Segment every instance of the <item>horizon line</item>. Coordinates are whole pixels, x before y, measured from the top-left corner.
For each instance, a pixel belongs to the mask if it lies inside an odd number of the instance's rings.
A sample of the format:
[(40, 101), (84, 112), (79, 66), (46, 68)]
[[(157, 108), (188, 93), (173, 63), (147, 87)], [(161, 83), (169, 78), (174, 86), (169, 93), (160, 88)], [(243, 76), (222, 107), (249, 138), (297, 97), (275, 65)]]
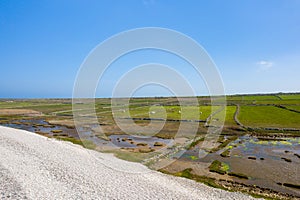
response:
[[(142, 96), (124, 97), (114, 97), (112, 98), (174, 98), (178, 97), (182, 98), (201, 97), (213, 97), (232, 96), (249, 96), (253, 95), (253, 96), (272, 95), (285, 95), (285, 94), (289, 95), (293, 95), (300, 94), (300, 91), (296, 91), (298, 92), (273, 92), (255, 93), (237, 93), (233, 94), (217, 95), (205, 95), (187, 96)], [(1, 100), (12, 99), (20, 99), (18, 100), (27, 99), (74, 99), (72, 98), (74, 97), (0, 97)], [(94, 99), (111, 99), (112, 97), (98, 97), (94, 97)], [(77, 97), (79, 98), (74, 98), (75, 99), (92, 99), (89, 97)]]

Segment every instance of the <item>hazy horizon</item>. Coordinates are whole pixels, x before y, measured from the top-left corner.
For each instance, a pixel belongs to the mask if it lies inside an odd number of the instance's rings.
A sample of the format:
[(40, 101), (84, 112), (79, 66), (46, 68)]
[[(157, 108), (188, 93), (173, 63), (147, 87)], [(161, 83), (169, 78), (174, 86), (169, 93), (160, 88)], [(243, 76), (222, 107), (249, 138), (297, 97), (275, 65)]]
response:
[[(242, 96), (263, 95), (261, 96), (268, 95), (275, 95), (280, 94), (278, 95), (293, 94), (300, 94), (300, 91), (296, 91), (294, 92), (278, 92), (260, 93), (243, 93), (229, 94), (225, 94), (225, 96)], [(4, 99), (2, 100), (9, 99), (13, 99), (11, 100), (18, 99), (16, 100), (21, 99), (72, 99), (72, 97), (45, 97), (47, 98), (39, 97), (27, 97), (29, 98), (23, 97), (18, 97), (14, 98), (10, 97), (0, 97), (0, 99)], [(175, 98), (179, 97), (184, 98), (194, 97), (195, 96), (137, 96), (127, 97), (123, 96), (125, 97), (113, 97), (116, 98)], [(94, 98), (97, 99), (107, 99), (112, 97), (100, 97), (98, 96)], [(196, 97), (212, 97), (214, 96), (204, 95), (197, 95)], [(216, 96), (218, 96), (217, 94)]]

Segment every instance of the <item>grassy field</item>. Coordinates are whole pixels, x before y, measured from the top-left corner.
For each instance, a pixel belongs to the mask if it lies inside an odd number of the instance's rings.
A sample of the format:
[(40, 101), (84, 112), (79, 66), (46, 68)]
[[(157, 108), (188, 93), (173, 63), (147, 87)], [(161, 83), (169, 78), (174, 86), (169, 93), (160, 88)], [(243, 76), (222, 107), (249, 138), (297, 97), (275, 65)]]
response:
[(296, 110), (294, 111), (299, 111), (300, 113), (300, 105), (296, 106), (286, 106), (287, 109)]
[[(300, 128), (300, 114), (284, 109), (276, 107), (280, 105), (292, 110), (300, 111), (300, 94), (270, 94), (266, 95), (243, 95), (227, 96), (226, 116), (225, 125), (232, 126), (238, 126), (234, 120), (234, 115), (236, 111), (236, 105), (240, 105), (241, 109), (238, 118), (240, 122), (249, 127), (268, 127), (291, 128)], [(180, 108), (179, 101), (174, 97), (168, 97), (164, 98), (130, 98), (129, 111), (124, 104), (129, 99), (120, 99), (118, 104), (113, 110), (115, 116), (120, 117), (153, 118), (164, 118), (178, 120), (182, 119), (191, 120), (206, 120), (212, 113), (212, 111), (218, 110), (222, 106), (210, 106), (211, 101), (210, 97), (198, 97), (200, 106), (196, 106), (192, 104), (192, 99), (188, 98), (181, 98), (181, 102), (185, 105)], [(40, 112), (44, 118), (55, 118), (72, 120), (72, 99), (4, 99), (0, 101), (0, 109), (24, 109)], [(111, 105), (111, 99), (108, 98), (104, 99), (95, 99), (95, 108), (98, 118), (102, 121), (109, 123), (113, 123), (113, 119)], [(221, 111), (213, 116), (213, 120), (219, 120), (226, 110)], [(20, 116), (9, 116), (11, 118), (15, 117), (20, 119)], [(90, 110), (83, 110), (88, 114)], [(4, 118), (8, 116), (0, 116)]]
[(35, 110), (41, 112), (45, 114), (49, 114), (61, 111), (68, 111), (68, 110), (72, 111), (72, 104), (61, 104), (57, 103), (59, 104), (54, 104), (38, 105), (28, 106), (24, 106), (24, 108), (29, 109)]
[(280, 98), (278, 96), (274, 95), (245, 95), (241, 96), (243, 95), (239, 95), (237, 96), (229, 96), (228, 95), (227, 100), (232, 101), (232, 100), (243, 101), (261, 101), (280, 100)]
[(3, 101), (1, 102), (0, 103), (0, 109), (13, 108), (24, 108), (29, 106), (33, 106), (37, 104), (36, 103), (40, 104), (40, 102), (36, 102), (26, 101), (23, 102), (22, 100), (22, 102), (18, 101)]
[(284, 100), (295, 100), (293, 99), (299, 100), (300, 98), (300, 94), (295, 94), (291, 95), (280, 95), (278, 96)]
[(299, 94), (281, 95), (273, 94), (275, 95), (245, 95), (227, 96), (227, 104), (231, 104), (250, 105), (300, 105), (300, 96)]
[(215, 114), (213, 117), (215, 119), (221, 119), (224, 114), (225, 114), (224, 112), (226, 111), (225, 121), (225, 125), (232, 126), (233, 126), (237, 125), (235, 121), (234, 120), (234, 115), (236, 111), (236, 106), (226, 106), (226, 109), (224, 109), (220, 112)]
[(181, 108), (180, 106), (151, 106), (153, 107), (145, 106), (139, 106), (141, 107), (135, 106), (137, 107), (131, 107), (131, 109), (130, 110), (126, 109), (121, 109), (114, 113), (118, 116), (123, 117), (124, 117), (128, 116), (140, 118), (163, 118), (167, 117), (167, 119), (173, 119), (178, 120), (182, 119), (195, 120), (206, 120), (207, 116), (208, 118), (211, 113), (211, 109), (218, 109), (219, 106), (212, 107), (210, 106), (202, 106), (198, 107), (194, 106), (185, 106)]
[(300, 128), (300, 114), (298, 113), (293, 112), (280, 108), (273, 106), (241, 106), (241, 108), (240, 113), (238, 117), (241, 123), (242, 123), (246, 126), (253, 127), (268, 127), (289, 128)]

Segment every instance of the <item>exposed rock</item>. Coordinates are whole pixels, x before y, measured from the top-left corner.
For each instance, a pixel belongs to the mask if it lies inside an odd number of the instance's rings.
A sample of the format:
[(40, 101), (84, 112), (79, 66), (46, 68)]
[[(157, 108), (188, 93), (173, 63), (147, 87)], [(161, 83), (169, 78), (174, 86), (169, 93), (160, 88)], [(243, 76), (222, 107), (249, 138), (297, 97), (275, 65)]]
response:
[(298, 157), (299, 159), (300, 157), (300, 155), (295, 153), (294, 155)]
[(137, 143), (137, 146), (147, 146), (149, 144), (145, 143)]
[(139, 149), (139, 152), (142, 153), (148, 153), (153, 151), (153, 149), (147, 148), (143, 148)]
[(60, 133), (64, 131), (61, 130), (51, 130), (52, 133)]
[(282, 157), (281, 159), (282, 159), (287, 162), (292, 162), (291, 159)]
[(154, 146), (165, 146), (165, 144), (161, 142), (156, 142), (155, 141)]

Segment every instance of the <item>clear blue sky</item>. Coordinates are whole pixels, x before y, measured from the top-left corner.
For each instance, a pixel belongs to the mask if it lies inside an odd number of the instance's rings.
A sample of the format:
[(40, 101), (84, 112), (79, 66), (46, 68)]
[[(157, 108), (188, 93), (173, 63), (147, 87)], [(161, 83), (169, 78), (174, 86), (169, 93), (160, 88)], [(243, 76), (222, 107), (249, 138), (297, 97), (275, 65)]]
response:
[[(210, 0), (206, 1), (140, 0), (110, 0), (104, 1), (94, 0), (38, 0), (34, 1), (26, 0), (0, 0), (0, 65), (1, 69), (0, 86), (0, 97), (22, 98), (35, 97), (71, 97), (76, 74), (83, 60), (96, 45), (111, 36), (125, 30), (142, 27), (162, 27), (177, 30), (193, 38), (205, 48), (217, 65), (221, 74), (228, 94), (241, 93), (278, 92), (300, 91), (300, 0), (257, 0), (241, 1), (237, 0), (221, 1)], [(109, 91), (99, 88), (98, 96), (109, 96)], [(109, 85), (110, 81), (108, 76), (104, 82)], [(112, 74), (120, 70), (112, 69)], [(153, 54), (154, 58), (160, 57)], [(199, 89), (199, 94), (203, 90)]]

